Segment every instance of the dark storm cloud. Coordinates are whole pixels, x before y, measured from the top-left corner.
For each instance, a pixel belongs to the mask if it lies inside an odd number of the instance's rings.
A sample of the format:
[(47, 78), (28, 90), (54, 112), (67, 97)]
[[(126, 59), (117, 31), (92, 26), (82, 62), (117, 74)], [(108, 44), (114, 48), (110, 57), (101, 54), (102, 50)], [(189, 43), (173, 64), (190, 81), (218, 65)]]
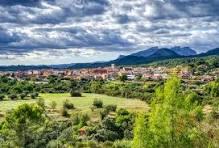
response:
[[(84, 17), (101, 14), (104, 13), (105, 10), (108, 4), (109, 3), (105, 0), (51, 0), (28, 0), (14, 1), (2, 0), (4, 1), (0, 3), (0, 22), (7, 22), (25, 24), (29, 23), (34, 24), (55, 24), (63, 22), (70, 18), (75, 18), (73, 19)], [(80, 3), (76, 2), (79, 1)], [(3, 7), (6, 6), (8, 7)]]
[(14, 33), (10, 33), (1, 28), (0, 29), (0, 48), (2, 44), (2, 46), (3, 46), (8, 44), (12, 42), (15, 42), (21, 39)]
[(19, 5), (30, 6), (34, 6), (39, 4), (40, 0), (1, 0), (0, 3), (0, 5), (5, 6), (10, 6)]
[[(58, 49), (62, 50), (70, 48), (92, 48), (97, 49), (100, 51), (114, 51), (119, 49), (122, 50), (131, 45), (128, 41), (122, 39), (118, 33), (112, 30), (108, 31), (102, 30), (94, 30), (91, 32), (89, 32), (81, 28), (77, 27), (75, 28), (56, 28), (55, 30), (50, 28), (38, 29), (37, 29), (32, 32), (38, 35), (37, 39), (33, 37), (28, 37), (28, 35), (24, 34), (18, 34), (17, 36), (13, 36), (7, 35), (8, 37), (6, 38), (1, 38), (0, 36), (0, 43), (3, 42), (7, 44), (7, 48), (3, 48), (1, 52), (9, 52), (21, 54), (27, 53), (33, 51), (46, 51), (51, 50), (53, 53), (52, 49)], [(54, 33), (59, 36), (57, 37), (52, 37), (54, 36), (50, 35)], [(13, 41), (10, 37), (14, 37)], [(3, 34), (6, 35), (6, 33)], [(22, 40), (19, 39), (22, 38)]]

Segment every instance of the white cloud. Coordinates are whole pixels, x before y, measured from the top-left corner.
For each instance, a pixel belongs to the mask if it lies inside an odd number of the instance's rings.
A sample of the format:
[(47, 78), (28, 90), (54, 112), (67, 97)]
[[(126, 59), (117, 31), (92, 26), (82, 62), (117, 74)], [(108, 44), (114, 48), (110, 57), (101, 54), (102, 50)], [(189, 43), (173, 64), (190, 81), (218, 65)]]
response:
[(84, 0), (82, 4), (74, 3), (78, 1), (66, 0), (61, 1), (57, 0), (55, 2), (49, 1), (43, 1), (40, 5), (35, 3), (30, 7), (25, 4), (5, 6), (0, 4), (0, 32), (8, 37), (0, 37), (0, 42), (1, 54), (0, 61), (4, 61), (9, 55), (16, 59), (21, 63), (27, 61), (43, 61), (47, 63), (44, 58), (51, 57), (48, 62), (55, 63), (59, 55), (63, 55), (59, 59), (61, 63), (72, 57), (77, 60), (85, 62), (98, 60), (96, 55), (106, 55), (105, 59), (112, 59), (112, 53), (116, 53), (114, 59), (118, 55), (125, 52), (132, 52), (136, 50), (144, 49), (153, 46), (160, 46), (164, 47), (175, 46), (190, 46), (200, 51), (207, 50), (216, 47), (218, 44), (219, 31), (218, 27), (219, 23), (218, 11), (219, 3), (215, 0), (210, 1), (183, 0), (128, 0), (89, 0)]

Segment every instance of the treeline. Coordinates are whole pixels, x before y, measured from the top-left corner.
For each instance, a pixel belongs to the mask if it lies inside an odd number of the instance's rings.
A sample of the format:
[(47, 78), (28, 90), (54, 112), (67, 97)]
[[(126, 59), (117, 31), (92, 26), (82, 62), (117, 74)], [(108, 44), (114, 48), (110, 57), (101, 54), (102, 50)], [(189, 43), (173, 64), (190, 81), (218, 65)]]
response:
[(52, 76), (48, 77), (48, 81), (44, 82), (45, 81), (27, 80), (19, 80), (5, 76), (1, 76), (0, 79), (0, 100), (2, 100), (6, 98), (7, 97), (13, 99), (11, 100), (20, 99), (27, 99), (27, 97), (35, 98), (39, 96), (37, 95), (40, 93), (65, 93), (70, 92), (71, 88), (71, 81), (69, 80), (62, 80), (61, 78), (54, 76)]
[[(89, 80), (77, 80), (63, 79), (59, 77), (55, 76), (50, 76), (46, 82), (42, 81), (28, 80), (22, 80), (22, 81), (14, 79), (4, 76), (0, 77), (0, 100), (3, 100), (8, 97), (13, 100), (20, 99), (27, 99), (28, 97), (33, 99), (37, 98), (39, 93), (70, 93), (72, 97), (78, 97), (82, 95), (81, 93), (90, 93), (105, 94), (110, 96), (114, 96), (128, 98), (137, 98), (150, 103), (154, 93), (156, 89), (164, 83), (163, 81), (152, 82), (146, 81), (148, 82), (143, 82), (116, 81)], [(197, 94), (200, 98), (207, 103), (212, 102), (214, 103), (215, 97), (217, 97), (219, 93), (218, 85), (219, 80), (205, 85), (200, 85), (196, 84), (198, 89), (203, 91), (201, 95), (198, 91)], [(188, 89), (184, 87), (183, 89)]]
[(86, 87), (82, 89), (86, 92), (90, 93), (105, 94), (111, 96), (115, 96), (129, 98), (136, 98), (149, 102), (156, 88), (157, 87), (162, 84), (162, 82), (156, 83), (146, 83), (128, 82), (121, 82), (115, 81), (117, 82), (96, 81), (90, 81)]
[(54, 76), (52, 76), (48, 77), (48, 81), (44, 82), (31, 80), (22, 80), (22, 81), (14, 79), (9, 78), (5, 76), (4, 77), (0, 77), (0, 93), (2, 97), (5, 96), (13, 96), (16, 98), (20, 98), (22, 99), (29, 95), (29, 96), (40, 93), (68, 93), (70, 92), (72, 96), (81, 96), (81, 92), (90, 93), (105, 94), (111, 96), (115, 96), (129, 98), (138, 98), (145, 101), (149, 101), (156, 87), (163, 83), (161, 82), (149, 83), (129, 82), (113, 81), (91, 80), (78, 80), (62, 79), (58, 77)]

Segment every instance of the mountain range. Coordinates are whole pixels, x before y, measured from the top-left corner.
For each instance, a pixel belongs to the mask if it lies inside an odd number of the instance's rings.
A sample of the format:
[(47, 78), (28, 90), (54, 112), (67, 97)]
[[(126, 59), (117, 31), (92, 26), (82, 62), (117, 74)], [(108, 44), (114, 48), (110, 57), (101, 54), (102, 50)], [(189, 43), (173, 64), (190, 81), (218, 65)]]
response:
[(69, 64), (51, 65), (28, 66), (21, 66), (23, 65), (15, 66), (0, 66), (0, 71), (6, 71), (27, 70), (35, 70), (52, 68), (55, 69), (72, 69), (89, 68), (93, 68), (110, 66), (111, 64), (122, 65), (130, 65), (147, 64), (152, 62), (170, 59), (181, 58), (198, 57), (202, 57), (214, 55), (219, 55), (219, 48), (217, 48), (210, 50), (205, 53), (198, 54), (192, 49), (188, 47), (183, 47), (175, 46), (177, 47), (169, 48), (164, 48), (154, 47), (141, 51), (128, 55), (121, 55), (116, 59), (111, 61), (105, 62), (84, 63), (73, 63)]
[(110, 66), (111, 64), (122, 65), (130, 65), (147, 64), (152, 62), (164, 60), (169, 59), (179, 58), (194, 57), (200, 57), (212, 55), (219, 55), (219, 48), (213, 49), (205, 53), (198, 54), (192, 49), (188, 47), (182, 47), (164, 48), (153, 47), (148, 49), (135, 53), (125, 56), (126, 55), (121, 55), (115, 60), (110, 61), (106, 62), (98, 63), (81, 63), (75, 64), (69, 67), (70, 68), (77, 68), (75, 69), (82, 68), (92, 68)]

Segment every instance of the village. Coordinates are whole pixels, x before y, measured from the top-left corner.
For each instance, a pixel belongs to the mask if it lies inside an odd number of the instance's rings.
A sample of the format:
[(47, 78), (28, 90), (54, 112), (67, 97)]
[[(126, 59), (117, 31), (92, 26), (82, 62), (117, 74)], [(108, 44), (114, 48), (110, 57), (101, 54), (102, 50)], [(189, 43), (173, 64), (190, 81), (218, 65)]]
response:
[(64, 78), (79, 80), (83, 79), (92, 80), (115, 80), (120, 76), (126, 76), (126, 79), (131, 81), (132, 80), (142, 79), (145, 80), (163, 80), (167, 79), (172, 76), (177, 76), (185, 80), (194, 80), (206, 82), (212, 81), (216, 79), (219, 75), (219, 69), (214, 69), (213, 71), (200, 75), (197, 74), (197, 72), (193, 71), (187, 67), (178, 66), (174, 68), (162, 67), (155, 67), (151, 66), (145, 67), (123, 67), (112, 64), (110, 67), (98, 68), (75, 69), (67, 69), (63, 70), (55, 69), (30, 70), (26, 71), (12, 71), (0, 72), (0, 76), (6, 76), (20, 80), (22, 80), (28, 78), (34, 78), (38, 80), (45, 80), (50, 76), (58, 76)]

